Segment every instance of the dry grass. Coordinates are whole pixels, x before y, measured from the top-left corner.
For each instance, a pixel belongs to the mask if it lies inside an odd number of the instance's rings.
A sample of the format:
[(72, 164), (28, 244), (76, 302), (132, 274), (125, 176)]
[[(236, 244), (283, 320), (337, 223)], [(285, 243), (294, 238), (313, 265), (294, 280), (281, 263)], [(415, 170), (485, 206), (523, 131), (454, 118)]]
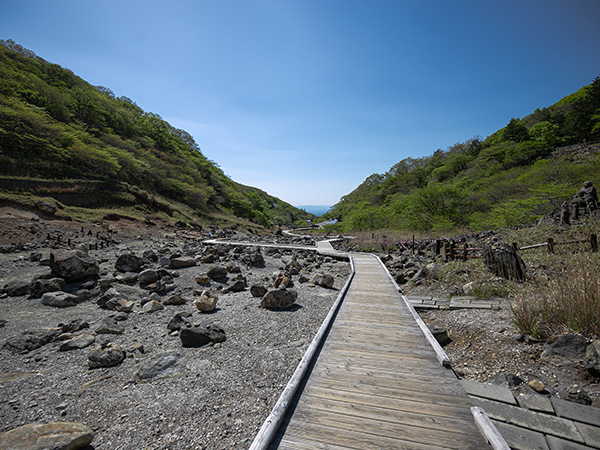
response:
[(566, 331), (578, 333), (591, 337), (600, 337), (600, 259), (597, 254), (589, 253), (566, 254), (562, 262), (562, 270), (557, 268), (556, 277), (548, 283), (547, 288), (535, 293), (521, 293), (517, 295), (512, 306), (514, 321), (521, 332), (543, 339), (547, 339)]

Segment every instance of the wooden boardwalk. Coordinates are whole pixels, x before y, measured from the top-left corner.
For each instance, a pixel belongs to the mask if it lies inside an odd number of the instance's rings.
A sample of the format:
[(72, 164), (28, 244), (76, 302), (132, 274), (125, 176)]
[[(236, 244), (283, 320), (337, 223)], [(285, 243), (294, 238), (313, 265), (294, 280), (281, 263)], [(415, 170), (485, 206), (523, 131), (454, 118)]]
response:
[(318, 355), (285, 418), (282, 425), (269, 448), (302, 450), (327, 449), (337, 450), (358, 449), (483, 449), (491, 447), (476, 426), (470, 409), (472, 404), (452, 371), (441, 366), (435, 353), (378, 259), (370, 255), (353, 254), (356, 273), (334, 322)]

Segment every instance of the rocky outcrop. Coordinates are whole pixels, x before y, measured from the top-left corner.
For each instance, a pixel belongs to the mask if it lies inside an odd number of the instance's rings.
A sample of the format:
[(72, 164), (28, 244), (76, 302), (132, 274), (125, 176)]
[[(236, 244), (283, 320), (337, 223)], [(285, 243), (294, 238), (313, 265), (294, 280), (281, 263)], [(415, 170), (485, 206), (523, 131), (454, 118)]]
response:
[(91, 429), (84, 425), (76, 423), (56, 422), (53, 422), (44, 424), (36, 423), (27, 424), (4, 433), (0, 434), (0, 450), (44, 450), (48, 449), (65, 450), (75, 450), (82, 449), (90, 445), (93, 440), (94, 435)]
[(177, 376), (182, 376), (186, 374), (187, 368), (181, 355), (178, 353), (165, 352), (149, 358), (142, 363), (134, 374), (134, 381), (138, 382)]

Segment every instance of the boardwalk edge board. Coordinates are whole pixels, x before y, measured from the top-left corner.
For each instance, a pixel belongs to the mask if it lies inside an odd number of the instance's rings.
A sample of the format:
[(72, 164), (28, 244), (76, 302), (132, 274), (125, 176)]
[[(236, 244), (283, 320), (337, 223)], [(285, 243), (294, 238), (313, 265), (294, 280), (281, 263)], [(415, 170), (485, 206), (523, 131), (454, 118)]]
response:
[(435, 338), (427, 326), (403, 293), (401, 289), (396, 282), (385, 265), (377, 255), (373, 255), (379, 262), (398, 291), (401, 297), (417, 323), (436, 354), (438, 360), (443, 367), (451, 368), (451, 361), (439, 343)]
[(479, 407), (473, 406), (471, 410), (476, 424), (494, 450), (511, 450), (507, 443), (497, 429), (493, 424), (483, 409)]

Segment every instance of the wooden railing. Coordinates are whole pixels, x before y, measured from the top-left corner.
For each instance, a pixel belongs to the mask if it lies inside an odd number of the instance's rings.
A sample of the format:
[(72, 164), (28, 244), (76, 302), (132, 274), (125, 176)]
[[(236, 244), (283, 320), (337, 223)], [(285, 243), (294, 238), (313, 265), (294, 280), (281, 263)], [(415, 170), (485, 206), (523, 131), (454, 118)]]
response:
[[(578, 244), (587, 244), (589, 249), (593, 252), (598, 252), (598, 240), (596, 234), (590, 234), (587, 239), (559, 242), (555, 242), (552, 237), (548, 237), (546, 242), (542, 243), (519, 247), (517, 243), (513, 243), (512, 246), (515, 251), (522, 251), (546, 247), (549, 253), (554, 253), (559, 246)], [(483, 248), (469, 247), (467, 243), (458, 244), (451, 242), (444, 242), (444, 255), (446, 261), (460, 260), (465, 261), (474, 258), (483, 258)], [(439, 253), (438, 249), (441, 248), (440, 240), (436, 242), (436, 253)]]

